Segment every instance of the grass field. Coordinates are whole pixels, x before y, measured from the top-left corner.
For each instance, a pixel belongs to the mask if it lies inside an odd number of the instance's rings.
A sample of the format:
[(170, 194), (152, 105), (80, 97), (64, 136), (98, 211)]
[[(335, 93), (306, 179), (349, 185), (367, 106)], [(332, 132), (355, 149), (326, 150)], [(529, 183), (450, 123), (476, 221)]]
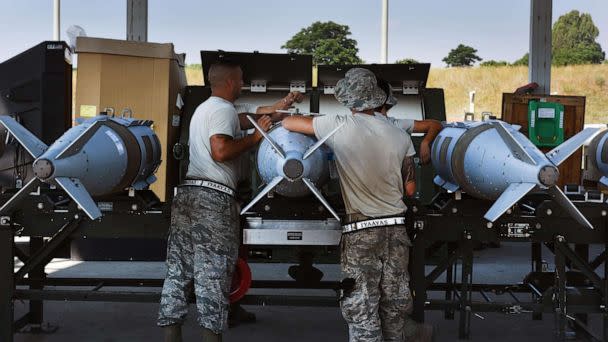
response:
[[(501, 111), (502, 93), (507, 92), (512, 92), (520, 86), (528, 83), (527, 67), (523, 66), (517, 67), (506, 66), (502, 67), (484, 67), (462, 68), (431, 69), (427, 85), (429, 87), (444, 88), (446, 107), (449, 121), (462, 120), (464, 111), (469, 108), (468, 101), (469, 91), (476, 90), (475, 109), (477, 114), (487, 111), (500, 115)], [(573, 95), (586, 96), (586, 123), (608, 123), (608, 64), (601, 65), (590, 65), (559, 67), (554, 67), (552, 71), (552, 79), (551, 92), (560, 95)], [(202, 72), (200, 67), (186, 67), (186, 73), (189, 85), (200, 85), (202, 81)]]

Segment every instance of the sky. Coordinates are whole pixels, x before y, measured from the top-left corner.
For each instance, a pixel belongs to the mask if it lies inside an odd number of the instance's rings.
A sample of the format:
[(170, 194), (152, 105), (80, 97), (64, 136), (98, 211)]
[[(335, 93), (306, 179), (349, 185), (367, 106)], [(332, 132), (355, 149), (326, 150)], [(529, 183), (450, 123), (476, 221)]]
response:
[[(200, 63), (200, 50), (284, 52), (280, 47), (302, 28), (316, 21), (332, 21), (349, 26), (354, 39), (358, 41), (359, 55), (366, 63), (376, 63), (380, 61), (381, 0), (316, 0), (296, 1), (274, 0), (224, 0), (220, 1), (200, 0), (149, 0), (148, 26), (148, 41), (162, 43), (173, 42), (177, 52), (186, 52), (188, 64)], [(462, 43), (477, 48), (479, 56), (485, 60), (504, 60), (512, 62), (528, 52), (530, 19), (530, 0), (462, 0), (458, 1), (442, 0), (389, 0), (389, 63), (402, 58), (414, 58), (421, 62), (430, 62), (435, 67), (444, 67), (442, 60), (451, 49)], [(5, 60), (44, 40), (52, 40), (52, 26), (53, 0), (0, 0), (0, 27), (2, 46), (0, 50), (0, 62)], [(66, 29), (73, 24), (84, 28), (88, 36), (119, 39), (126, 38), (126, 0), (61, 0), (61, 38), (67, 40)], [(573, 9), (591, 14), (600, 34), (598, 41), (604, 50), (608, 51), (608, 0), (554, 0), (553, 5), (553, 21)]]

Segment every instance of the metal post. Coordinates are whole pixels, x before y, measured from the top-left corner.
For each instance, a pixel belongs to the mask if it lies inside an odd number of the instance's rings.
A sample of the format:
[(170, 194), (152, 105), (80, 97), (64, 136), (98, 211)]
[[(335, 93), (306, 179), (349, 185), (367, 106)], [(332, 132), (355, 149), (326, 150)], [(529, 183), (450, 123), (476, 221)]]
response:
[(469, 113), (475, 113), (475, 98), (476, 90), (475, 92), (474, 90), (469, 92)]
[(127, 36), (127, 40), (139, 41), (146, 42), (148, 33), (148, 0), (127, 0)]
[(471, 307), (471, 289), (473, 265), (473, 246), (470, 234), (465, 231), (465, 238), (462, 243), (461, 249), (462, 253), (461, 286), (460, 297), (459, 337), (461, 339), (467, 339), (470, 337)]
[[(455, 278), (456, 272), (455, 273), (456, 263), (454, 263), (448, 267), (446, 271), (446, 284), (447, 286), (445, 294), (445, 301), (451, 301), (453, 296), (454, 289), (454, 285), (456, 282)], [(453, 320), (455, 316), (454, 314), (454, 310), (450, 308), (444, 311), (444, 318), (446, 319)], [(457, 247), (454, 243), (448, 242), (446, 245), (448, 255), (456, 251)]]
[(14, 236), (11, 226), (0, 226), (0, 276), (3, 278), (0, 282), (0, 341), (13, 342), (13, 332), (14, 310), (13, 296), (15, 288), (14, 283), (14, 263), (13, 246)]
[(388, 0), (382, 0), (382, 12), (381, 35), (381, 52), (380, 63), (386, 64), (388, 61)]
[[(604, 286), (604, 290), (605, 288), (603, 299), (603, 337), (604, 341), (608, 341), (608, 258), (604, 263), (604, 280), (603, 278)], [(605, 251), (608, 251), (608, 243), (604, 244)], [(604, 229), (608, 231), (608, 224), (604, 223)]]
[[(589, 261), (589, 245), (583, 244), (576, 244), (575, 246), (575, 250), (576, 254), (580, 256), (580, 258), (586, 263), (590, 262)], [(586, 325), (588, 324), (588, 315), (586, 314), (575, 314), (574, 316), (582, 323)], [(577, 327), (577, 325), (574, 326)]]
[[(536, 241), (531, 244), (531, 252), (532, 272), (542, 272), (542, 245)], [(542, 320), (542, 312), (536, 312), (532, 314), (533, 320)], [(533, 293), (531, 295), (534, 300), (539, 300), (542, 298)]]
[(529, 82), (535, 82), (540, 86), (534, 91), (538, 94), (550, 94), (552, 46), (552, 0), (531, 0), (530, 27), (529, 58)]
[(532, 263), (531, 267), (533, 272), (542, 272), (542, 247), (541, 243), (537, 242), (533, 242), (532, 244), (531, 242), (531, 258)]
[(54, 0), (53, 22), (53, 40), (55, 41), (59, 41), (60, 39), (60, 0)]
[[(28, 322), (33, 332), (40, 332), (43, 321), (43, 300), (29, 300), (29, 318)], [(46, 276), (45, 271), (46, 263), (40, 263), (29, 272), (29, 278), (31, 278), (31, 282), (29, 288), (33, 290), (41, 290), (44, 286), (44, 280)], [(30, 255), (34, 255), (44, 247), (44, 237), (30, 237), (29, 247)]]
[[(565, 257), (561, 249), (555, 248), (554, 255), (555, 253), (555, 297), (554, 301), (555, 305), (555, 322), (556, 336), (558, 341), (564, 341), (566, 338), (566, 294), (566, 266)], [(563, 242), (563, 237), (559, 236), (557, 238), (556, 244)]]
[(424, 322), (424, 313), (426, 298), (425, 260), (426, 241), (425, 241), (423, 232), (419, 231), (416, 235), (413, 245), (413, 251), (410, 264), (412, 289), (414, 294), (413, 303), (413, 314), (412, 316), (415, 321)]

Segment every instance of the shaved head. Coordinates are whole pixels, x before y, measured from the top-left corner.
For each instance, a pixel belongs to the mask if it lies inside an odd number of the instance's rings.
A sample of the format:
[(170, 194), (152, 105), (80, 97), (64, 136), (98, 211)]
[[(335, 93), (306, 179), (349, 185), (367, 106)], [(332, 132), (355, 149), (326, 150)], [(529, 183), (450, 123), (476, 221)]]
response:
[(210, 66), (208, 74), (209, 85), (212, 91), (212, 95), (222, 97), (232, 102), (240, 96), (243, 83), (242, 75), (243, 76), (241, 68), (238, 64), (226, 61), (221, 61)]
[(210, 66), (208, 78), (211, 88), (221, 87), (225, 86), (228, 80), (234, 80), (239, 77), (240, 65), (233, 63), (217, 63)]

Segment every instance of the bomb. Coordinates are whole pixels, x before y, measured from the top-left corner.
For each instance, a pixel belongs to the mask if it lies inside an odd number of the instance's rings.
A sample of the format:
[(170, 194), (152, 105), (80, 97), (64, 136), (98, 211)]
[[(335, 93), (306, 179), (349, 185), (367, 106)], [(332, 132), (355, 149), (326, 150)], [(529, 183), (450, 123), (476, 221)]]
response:
[(488, 220), (493, 222), (532, 190), (544, 190), (574, 218), (582, 225), (592, 228), (592, 226), (558, 187), (559, 171), (557, 167), (599, 130), (594, 128), (585, 129), (549, 152), (544, 154), (519, 131), (520, 127), (497, 120), (490, 120), (481, 122), (462, 122), (447, 124), (435, 140), (432, 147), (432, 163), (438, 173), (433, 182), (449, 191), (461, 190), (474, 197), (496, 201), (484, 216)]
[(599, 182), (605, 186), (608, 186), (608, 129), (604, 129), (598, 134), (593, 138), (589, 146), (589, 160), (594, 167), (600, 172), (601, 176)]
[(0, 213), (5, 213), (13, 209), (17, 203), (39, 186), (41, 182), (61, 187), (92, 220), (103, 216), (91, 196), (100, 196), (123, 191), (128, 188), (139, 190), (145, 189), (156, 180), (154, 174), (160, 164), (161, 148), (160, 142), (151, 128), (152, 121), (121, 117), (113, 117), (102, 115), (87, 120), (65, 132), (57, 141), (48, 146), (9, 116), (0, 116), (0, 123), (8, 132), (9, 136), (17, 140), (34, 159), (32, 166), (35, 177), (26, 184), (0, 209)]
[(329, 169), (327, 157), (327, 149), (322, 145), (325, 141), (339, 130), (340, 126), (318, 141), (311, 137), (298, 133), (288, 131), (279, 124), (265, 133), (249, 115), (248, 120), (263, 134), (264, 138), (257, 151), (257, 161), (258, 173), (266, 185), (250, 203), (244, 207), (241, 213), (245, 213), (267, 194), (272, 191), (287, 197), (302, 197), (312, 193), (338, 221), (339, 217), (323, 196), (319, 188), (326, 183), (329, 177)]

